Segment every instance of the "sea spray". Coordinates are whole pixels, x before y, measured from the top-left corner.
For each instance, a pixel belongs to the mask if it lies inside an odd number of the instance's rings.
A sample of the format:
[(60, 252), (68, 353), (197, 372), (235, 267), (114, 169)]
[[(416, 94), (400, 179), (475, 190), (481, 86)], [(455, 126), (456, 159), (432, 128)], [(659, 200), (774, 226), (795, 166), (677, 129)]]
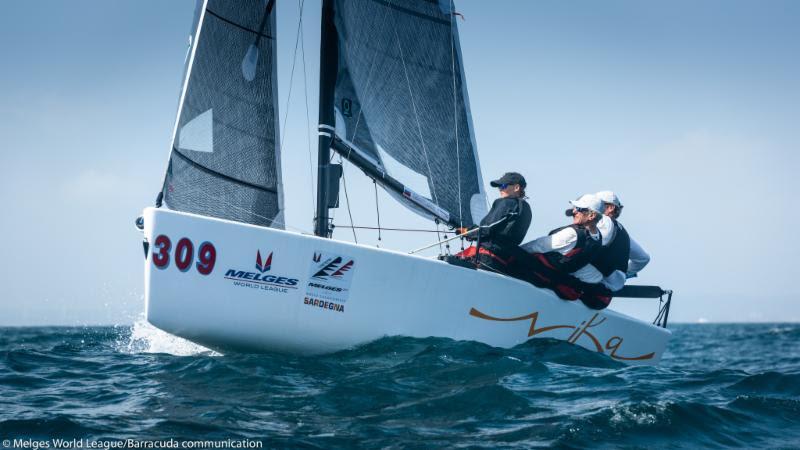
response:
[(220, 356), (219, 354), (199, 345), (160, 330), (147, 322), (142, 313), (131, 327), (123, 327), (116, 345), (117, 350), (126, 353), (163, 353), (178, 356), (187, 356), (203, 354)]

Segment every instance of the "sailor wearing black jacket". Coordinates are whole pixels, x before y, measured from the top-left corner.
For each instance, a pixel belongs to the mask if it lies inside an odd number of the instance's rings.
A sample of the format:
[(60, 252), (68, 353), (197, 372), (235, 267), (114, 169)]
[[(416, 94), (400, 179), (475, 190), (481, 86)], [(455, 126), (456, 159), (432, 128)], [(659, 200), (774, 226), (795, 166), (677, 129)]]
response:
[(529, 228), (532, 218), (531, 208), (525, 199), (525, 193), (526, 181), (520, 173), (510, 172), (505, 174), (497, 180), (491, 181), (490, 186), (500, 189), (500, 198), (493, 202), (491, 210), (480, 222), (480, 233), (481, 261), (491, 268), (503, 271), (503, 266), (507, 265), (519, 250), (519, 245), (523, 240)]

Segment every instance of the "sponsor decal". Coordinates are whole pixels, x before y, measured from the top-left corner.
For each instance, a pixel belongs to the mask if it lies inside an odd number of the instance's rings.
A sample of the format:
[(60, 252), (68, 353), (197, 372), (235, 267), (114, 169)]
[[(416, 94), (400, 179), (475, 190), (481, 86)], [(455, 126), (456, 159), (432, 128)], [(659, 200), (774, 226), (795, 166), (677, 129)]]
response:
[(227, 269), (224, 278), (228, 280), (232, 281), (233, 285), (238, 287), (259, 290), (268, 292), (287, 293), (292, 290), (298, 289), (299, 279), (275, 274), (266, 274), (271, 270), (273, 261), (273, 252), (266, 253), (266, 258), (262, 257), (260, 250), (257, 250), (255, 268), (257, 272), (248, 271), (237, 269)]
[(538, 310), (524, 316), (508, 318), (493, 317), (472, 307), (469, 312), (471, 316), (485, 320), (503, 322), (530, 321), (530, 326), (527, 337), (531, 337), (557, 329), (573, 329), (566, 341), (575, 345), (581, 338), (588, 339), (598, 353), (605, 354), (616, 360), (630, 361), (649, 360), (655, 356), (655, 352), (638, 355), (623, 355), (620, 350), (625, 339), (620, 336), (612, 336), (603, 344), (595, 335), (595, 331), (588, 330), (598, 327), (607, 320), (597, 312), (591, 318), (581, 321), (579, 325), (568, 324), (537, 327), (537, 322), (540, 316)]
[(309, 306), (316, 307), (342, 313), (344, 312), (344, 305), (320, 299), (305, 296), (304, 299), (304, 304)]
[[(309, 279), (307, 283), (305, 292), (306, 296), (305, 303), (319, 301), (331, 303), (336, 306), (329, 308), (343, 313), (344, 308), (342, 304), (346, 302), (349, 297), (350, 287), (354, 272), (355, 260), (347, 256), (335, 254), (328, 254), (321, 252), (314, 252), (309, 269)], [(341, 307), (340, 311), (337, 307)]]
[[(190, 239), (184, 237), (179, 240), (175, 248), (174, 255), (175, 266), (181, 272), (188, 272), (192, 267), (193, 262), (195, 262), (194, 266), (200, 275), (209, 275), (214, 269), (216, 261), (216, 249), (212, 242), (204, 241), (199, 244), (195, 259), (194, 244)], [(163, 234), (156, 237), (153, 243), (148, 249), (152, 252), (151, 259), (153, 264), (157, 269), (164, 270), (170, 266), (172, 245), (172, 242), (169, 236)]]
[(272, 258), (273, 254), (274, 253), (270, 252), (265, 261), (262, 263), (261, 255), (259, 250), (257, 250), (256, 263), (256, 269), (263, 273), (270, 270), (271, 266)]

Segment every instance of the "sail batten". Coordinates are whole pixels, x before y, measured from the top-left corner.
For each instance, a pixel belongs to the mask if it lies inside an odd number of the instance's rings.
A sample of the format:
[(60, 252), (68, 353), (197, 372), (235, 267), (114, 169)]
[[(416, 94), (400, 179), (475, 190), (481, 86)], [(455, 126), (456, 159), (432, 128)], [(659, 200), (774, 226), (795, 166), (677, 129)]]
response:
[(226, 180), (243, 186), (276, 194), (279, 193), (277, 189), (256, 185), (240, 179), (235, 178), (213, 170), (199, 164), (195, 162), (190, 158), (182, 153), (180, 150), (173, 148), (173, 154), (177, 156), (189, 164), (201, 171), (212, 176), (221, 178)]
[(335, 93), (336, 133), (338, 139), (359, 150), (362, 161), (377, 161), (374, 172), (386, 174), (398, 183), (383, 184), (401, 203), (424, 216), (443, 220), (454, 226), (473, 226), (486, 214), (486, 205), (470, 116), (456, 27), (449, 6), (437, 1), (415, 0), (335, 0), (334, 4), (338, 51), (338, 68)]
[(282, 228), (283, 199), (278, 128), (277, 84), (274, 1), (252, 0), (229, 2), (222, 0), (210, 0), (202, 3), (192, 42), (173, 140), (171, 155), (163, 188), (164, 202), (172, 209), (258, 225)]
[(270, 35), (255, 30), (241, 24), (235, 22), (224, 17), (210, 9), (207, 8), (207, 13), (225, 22), (258, 36), (269, 39), (274, 39), (274, 37)]

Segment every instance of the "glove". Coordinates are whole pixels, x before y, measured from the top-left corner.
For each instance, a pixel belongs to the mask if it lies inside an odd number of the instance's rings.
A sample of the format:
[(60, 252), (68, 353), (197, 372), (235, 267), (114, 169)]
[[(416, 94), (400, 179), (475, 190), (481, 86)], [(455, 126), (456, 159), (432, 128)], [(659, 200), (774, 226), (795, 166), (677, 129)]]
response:
[(457, 229), (458, 234), (463, 236), (462, 237), (467, 240), (471, 242), (476, 240), (477, 238), (477, 232), (474, 232), (470, 234), (466, 235), (463, 233), (468, 233), (469, 229), (465, 227), (462, 227)]

